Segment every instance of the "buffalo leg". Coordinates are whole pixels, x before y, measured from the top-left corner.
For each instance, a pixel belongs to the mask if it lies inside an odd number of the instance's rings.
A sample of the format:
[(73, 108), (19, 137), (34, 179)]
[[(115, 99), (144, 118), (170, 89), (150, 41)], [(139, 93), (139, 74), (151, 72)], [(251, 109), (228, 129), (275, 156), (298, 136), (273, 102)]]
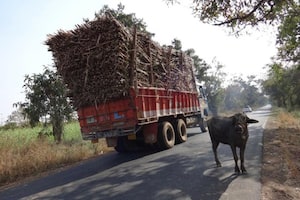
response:
[(221, 164), (218, 158), (217, 153), (217, 148), (219, 144), (219, 142), (213, 142), (213, 145), (212, 146), (214, 154), (215, 160), (217, 167), (221, 167)]
[(244, 156), (245, 148), (240, 148), (240, 153), (241, 167), (242, 173), (247, 173), (247, 172), (244, 166)]
[(235, 146), (231, 146), (232, 151), (235, 163), (235, 171), (236, 173), (240, 173), (240, 170), (238, 166), (238, 158), (236, 150), (236, 147)]

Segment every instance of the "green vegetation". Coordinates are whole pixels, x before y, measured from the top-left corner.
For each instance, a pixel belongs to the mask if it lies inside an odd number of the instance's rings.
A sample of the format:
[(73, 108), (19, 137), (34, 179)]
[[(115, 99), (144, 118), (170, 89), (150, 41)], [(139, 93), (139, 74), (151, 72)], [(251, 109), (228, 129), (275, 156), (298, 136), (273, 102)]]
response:
[[(63, 142), (57, 144), (52, 137), (48, 137), (44, 134), (39, 134), (41, 130), (46, 131), (41, 125), (34, 128), (18, 128), (5, 130), (1, 128), (0, 133), (0, 186), (12, 182), (22, 179), (26, 177), (36, 175), (42, 172), (61, 167), (110, 151), (112, 150), (107, 147), (104, 140), (100, 140), (100, 142), (95, 144), (90, 143), (90, 141), (82, 141), (78, 122), (73, 122), (65, 124), (63, 138)], [(50, 132), (51, 127), (47, 128)]]
[[(242, 32), (251, 28), (261, 29), (262, 25), (273, 26), (277, 28), (277, 36), (276, 41), (278, 53), (271, 63), (267, 66), (269, 70), (268, 76), (262, 85), (262, 88), (266, 94), (270, 96), (270, 101), (275, 105), (285, 108), (289, 111), (292, 111), (300, 108), (300, 65), (299, 61), (300, 55), (300, 30), (299, 26), (300, 22), (300, 2), (295, 0), (288, 0), (284, 1), (276, 0), (263, 0), (211, 1), (206, 1), (194, 0), (191, 7), (195, 16), (199, 18), (202, 22), (219, 26), (224, 26), (228, 28), (228, 30), (238, 35)], [(170, 4), (179, 3), (182, 1), (176, 0), (164, 0)], [(222, 98), (214, 98), (215, 103), (219, 104)]]
[(269, 66), (269, 75), (268, 79), (264, 81), (263, 85), (266, 93), (271, 96), (270, 97), (274, 105), (288, 109), (290, 111), (300, 108), (300, 69), (299, 65), (294, 65), (290, 67), (284, 67), (284, 65), (280, 63), (274, 63)]

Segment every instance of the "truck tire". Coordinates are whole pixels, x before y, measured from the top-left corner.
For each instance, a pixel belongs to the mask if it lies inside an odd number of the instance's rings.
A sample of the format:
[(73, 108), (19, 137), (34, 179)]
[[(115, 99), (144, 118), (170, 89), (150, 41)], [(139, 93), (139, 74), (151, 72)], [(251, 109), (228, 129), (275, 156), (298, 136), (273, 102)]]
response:
[(186, 124), (183, 119), (178, 119), (176, 122), (176, 132), (175, 130), (176, 142), (177, 144), (182, 143), (187, 141), (187, 129)]
[(173, 127), (172, 124), (166, 121), (164, 122), (162, 122), (159, 127), (158, 137), (159, 147), (163, 150), (172, 148), (175, 144), (175, 132)]

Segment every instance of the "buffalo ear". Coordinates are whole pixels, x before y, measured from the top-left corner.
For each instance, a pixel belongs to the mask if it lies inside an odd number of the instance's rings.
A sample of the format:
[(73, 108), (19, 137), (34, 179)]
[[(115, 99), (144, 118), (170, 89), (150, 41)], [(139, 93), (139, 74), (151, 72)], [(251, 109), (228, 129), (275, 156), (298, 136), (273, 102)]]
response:
[(247, 123), (258, 123), (260, 121), (253, 119), (249, 119), (251, 118), (247, 119)]

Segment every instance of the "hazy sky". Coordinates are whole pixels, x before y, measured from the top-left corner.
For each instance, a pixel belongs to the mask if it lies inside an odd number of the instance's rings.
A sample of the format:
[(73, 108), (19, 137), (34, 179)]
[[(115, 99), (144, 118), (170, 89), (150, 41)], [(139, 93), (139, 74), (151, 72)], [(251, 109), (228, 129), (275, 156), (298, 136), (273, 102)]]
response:
[(115, 9), (120, 2), (125, 6), (125, 13), (135, 13), (138, 18), (142, 18), (146, 22), (148, 31), (156, 34), (153, 39), (161, 44), (171, 44), (172, 39), (176, 38), (182, 41), (183, 49), (194, 48), (198, 56), (209, 63), (215, 58), (222, 64), (226, 66), (225, 71), (230, 74), (241, 74), (244, 76), (252, 74), (256, 75), (260, 75), (264, 74), (263, 67), (270, 62), (270, 58), (276, 54), (274, 35), (270, 35), (262, 32), (244, 36), (237, 38), (233, 36), (228, 36), (227, 32), (222, 28), (203, 24), (197, 19), (192, 16), (191, 11), (187, 5), (168, 6), (161, 0), (82, 0), (14, 0), (4, 1), (0, 2), (0, 58), (2, 76), (0, 84), (1, 99), (0, 110), (0, 123), (4, 122), (12, 111), (17, 109), (12, 107), (13, 103), (25, 100), (23, 85), (25, 74), (43, 73), (43, 67), (52, 64), (52, 57), (51, 53), (47, 51), (47, 46), (43, 44), (47, 38), (47, 34), (51, 34), (56, 33), (58, 29), (68, 30), (73, 29), (76, 24), (83, 24), (83, 18), (94, 19), (94, 13), (98, 11), (105, 5)]

